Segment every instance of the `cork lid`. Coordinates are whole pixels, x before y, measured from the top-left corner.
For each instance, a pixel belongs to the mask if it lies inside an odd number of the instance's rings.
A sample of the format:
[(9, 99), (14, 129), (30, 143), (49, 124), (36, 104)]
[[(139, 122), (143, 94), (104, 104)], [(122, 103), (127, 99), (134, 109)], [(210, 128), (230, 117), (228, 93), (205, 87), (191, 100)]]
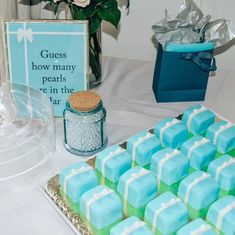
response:
[(101, 100), (101, 98), (98, 94), (93, 91), (79, 91), (81, 92), (76, 92), (70, 95), (68, 99), (68, 101), (71, 107), (72, 108), (78, 111), (83, 112), (87, 112), (93, 110), (98, 107), (99, 104)]

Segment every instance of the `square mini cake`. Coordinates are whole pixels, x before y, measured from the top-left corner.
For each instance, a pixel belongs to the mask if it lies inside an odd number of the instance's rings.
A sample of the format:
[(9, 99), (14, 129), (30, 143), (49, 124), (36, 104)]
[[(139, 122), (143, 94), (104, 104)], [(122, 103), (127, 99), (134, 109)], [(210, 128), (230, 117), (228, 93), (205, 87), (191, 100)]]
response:
[(95, 235), (109, 235), (112, 227), (121, 221), (123, 217), (122, 210), (122, 204), (120, 199), (118, 195), (112, 190), (108, 186), (101, 185), (94, 188), (82, 195), (80, 202), (80, 214), (83, 220), (91, 232)]
[(132, 158), (132, 166), (140, 166), (144, 167), (148, 169), (150, 164), (152, 155), (156, 152), (161, 149), (160, 141), (156, 137), (156, 136), (147, 131), (143, 131), (128, 139), (127, 144), (127, 151), (131, 154)]
[(211, 225), (210, 225), (203, 220), (199, 218), (189, 223), (184, 226), (178, 231), (176, 235), (216, 235), (216, 234)]
[(116, 189), (120, 176), (124, 173), (129, 169), (131, 168), (131, 164), (132, 162), (130, 154), (124, 149), (122, 148), (118, 145), (114, 145), (114, 146), (108, 148), (99, 153), (96, 157), (96, 164), (95, 162), (97, 175), (99, 176), (101, 184), (105, 184), (111, 188)]
[(208, 209), (211, 204), (216, 200), (217, 200), (219, 193), (219, 186), (217, 182), (208, 174), (201, 171), (196, 171), (187, 177), (180, 183), (178, 191), (178, 196), (184, 201), (187, 206), (189, 210), (190, 219), (195, 219), (199, 217), (204, 218), (205, 218)]
[(196, 171), (197, 170), (201, 170), (206, 171), (207, 169), (208, 164), (213, 160), (216, 154), (216, 146), (211, 143), (210, 140), (200, 136), (195, 136), (189, 139), (190, 140), (185, 141), (181, 147), (181, 152), (189, 159), (190, 163), (190, 172)]
[(126, 172), (120, 177), (117, 190), (121, 196), (124, 203), (124, 215), (127, 216), (135, 215), (141, 219), (143, 218), (144, 214), (144, 210), (147, 203), (155, 197), (157, 196), (157, 180), (153, 173), (141, 167), (134, 167)]
[(188, 131), (186, 126), (179, 120), (175, 118), (166, 118), (156, 125), (154, 129), (154, 133), (160, 140), (162, 146), (164, 147), (179, 148), (183, 142), (185, 142), (188, 138)]
[(235, 195), (235, 158), (233, 158), (228, 155), (225, 155), (218, 158), (210, 163), (208, 169), (208, 173), (219, 183), (220, 187), (220, 195), (221, 197), (227, 195), (232, 194), (230, 195)]
[(230, 235), (234, 235), (235, 233), (235, 197), (230, 195), (220, 199), (212, 204), (207, 214), (207, 220), (215, 229), (218, 235), (219, 234)]
[(199, 105), (195, 105), (185, 110), (185, 111), (183, 114), (182, 120), (188, 128), (190, 132), (194, 135), (196, 135), (200, 134), (200, 135), (204, 134), (209, 126), (214, 123), (215, 119), (215, 114), (211, 111), (203, 106)]
[(61, 192), (62, 196), (68, 204), (74, 211), (79, 212), (79, 204), (80, 198), (84, 193), (98, 185), (98, 179), (93, 168), (86, 163), (84, 162), (81, 162), (74, 164), (64, 169), (60, 174), (60, 180)]
[(188, 213), (187, 209), (182, 202), (180, 198), (177, 197), (173, 194), (169, 192), (166, 192), (148, 203), (145, 212), (145, 220), (149, 225), (152, 229), (153, 234), (158, 234), (156, 235), (163, 234), (174, 234), (177, 230), (188, 222)]
[(224, 121), (220, 121), (211, 125), (208, 129), (206, 134), (206, 138), (210, 139), (213, 144), (217, 146), (217, 151), (222, 154), (228, 153), (233, 156), (235, 156), (235, 127), (232, 123)]
[(115, 226), (111, 229), (110, 235), (152, 235), (152, 231), (149, 228), (145, 222), (141, 221), (138, 217), (133, 216), (126, 219)]
[(177, 194), (179, 183), (182, 179), (188, 175), (189, 167), (189, 162), (186, 156), (183, 155), (179, 150), (170, 148), (166, 148), (162, 150), (161, 150), (153, 155), (151, 163), (150, 170), (157, 176), (158, 184), (158, 188), (159, 194), (164, 193), (162, 192), (170, 191), (176, 194)]

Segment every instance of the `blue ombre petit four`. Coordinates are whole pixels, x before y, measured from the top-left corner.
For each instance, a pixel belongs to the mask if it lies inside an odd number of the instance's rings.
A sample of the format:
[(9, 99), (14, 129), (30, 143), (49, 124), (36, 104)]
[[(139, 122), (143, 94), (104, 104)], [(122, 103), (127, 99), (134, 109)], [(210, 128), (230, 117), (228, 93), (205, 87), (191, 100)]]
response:
[(177, 235), (216, 235), (216, 234), (211, 225), (207, 224), (205, 221), (200, 218), (197, 219), (187, 224), (180, 229), (176, 234)]
[(151, 162), (150, 170), (157, 176), (158, 184), (158, 188), (159, 194), (164, 193), (162, 192), (170, 191), (176, 194), (178, 190), (179, 183), (182, 179), (188, 175), (189, 167), (189, 162), (186, 156), (183, 155), (179, 150), (170, 148), (166, 148), (164, 149), (159, 151), (153, 155)]
[(235, 195), (235, 159), (228, 155), (224, 155), (216, 159), (210, 163), (208, 169), (208, 173), (219, 183), (220, 187), (220, 195), (221, 197), (227, 195), (232, 194), (230, 195)]
[(86, 163), (84, 162), (80, 162), (75, 164), (74, 164), (64, 169), (60, 174), (60, 181), (61, 193), (63, 197), (72, 209), (78, 212), (79, 210), (79, 202), (82, 195), (89, 190), (97, 186), (98, 184), (98, 179), (93, 168)]
[(216, 146), (211, 143), (210, 140), (200, 136), (194, 136), (188, 140), (183, 143), (181, 147), (181, 152), (189, 159), (190, 163), (191, 171), (200, 170), (206, 170), (206, 169), (208, 165), (214, 158), (216, 154)]
[(145, 216), (144, 218), (147, 223), (152, 229), (153, 234), (174, 234), (177, 230), (188, 222), (188, 211), (186, 207), (184, 205), (180, 198), (176, 197), (173, 193), (169, 192), (167, 192), (159, 196), (147, 204), (145, 212)]
[(88, 191), (82, 195), (80, 202), (80, 214), (84, 222), (94, 235), (109, 235), (112, 227), (121, 221), (123, 217), (122, 210), (123, 206), (119, 197), (113, 190), (108, 187), (104, 185), (100, 185)]
[(205, 133), (207, 129), (210, 125), (214, 123), (215, 119), (215, 114), (211, 111), (203, 106), (199, 105), (195, 105), (187, 109), (183, 114), (182, 120), (188, 128), (191, 133), (195, 135)]
[(155, 197), (157, 196), (157, 180), (153, 173), (150, 171), (138, 166), (133, 168), (129, 170), (120, 177), (118, 185), (117, 190), (121, 197), (124, 203), (124, 215), (127, 216), (135, 215), (141, 219), (143, 218), (144, 214), (144, 210), (147, 203)]
[(161, 147), (159, 139), (154, 135), (147, 131), (143, 131), (128, 139), (127, 144), (127, 151), (131, 154), (132, 158), (132, 166), (141, 166), (146, 168), (150, 168), (149, 167), (151, 160), (152, 155), (156, 152), (161, 149)]
[(100, 179), (100, 184), (105, 184), (110, 187), (114, 189), (116, 189), (118, 181), (121, 175), (131, 168), (131, 162), (132, 164), (131, 155), (123, 148), (122, 148), (118, 145), (114, 145), (114, 146), (107, 148), (98, 154), (97, 153), (95, 167), (96, 165), (96, 171)]
[(154, 133), (160, 140), (162, 146), (164, 147), (179, 148), (183, 142), (185, 142), (188, 138), (188, 131), (186, 126), (179, 120), (175, 118), (166, 118), (156, 125), (154, 129)]
[(149, 228), (145, 222), (141, 221), (138, 217), (132, 216), (131, 216), (118, 224), (111, 229), (110, 235), (152, 235), (152, 231)]
[(235, 150), (235, 125), (232, 124), (232, 123), (224, 121), (220, 121), (211, 125), (208, 129), (206, 134), (206, 138), (210, 139), (213, 144), (217, 146), (217, 149), (219, 153), (223, 154), (228, 153), (231, 151)]
[(190, 219), (195, 219), (199, 217), (204, 218), (205, 218), (208, 209), (211, 204), (216, 200), (217, 200), (219, 193), (219, 185), (213, 178), (213, 177), (206, 173), (201, 171), (196, 171), (181, 181), (181, 182), (178, 189), (178, 196), (184, 201), (187, 206), (189, 210)]
[(224, 197), (213, 203), (209, 209), (207, 215), (207, 220), (215, 229), (218, 235), (219, 234), (230, 235), (234, 235), (235, 233), (235, 197), (230, 195), (225, 197)]

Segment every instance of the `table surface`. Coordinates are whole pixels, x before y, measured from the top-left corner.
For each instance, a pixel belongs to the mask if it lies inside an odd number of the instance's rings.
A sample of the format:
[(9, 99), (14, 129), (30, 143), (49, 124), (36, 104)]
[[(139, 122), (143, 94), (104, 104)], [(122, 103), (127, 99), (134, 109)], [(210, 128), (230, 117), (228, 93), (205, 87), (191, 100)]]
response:
[[(96, 90), (102, 97), (105, 106), (107, 110), (107, 130), (109, 142), (108, 145), (115, 144), (121, 142), (137, 132), (153, 126), (158, 122), (163, 119), (170, 116), (175, 116), (182, 112), (187, 108), (199, 102), (171, 103), (156, 103), (152, 90), (152, 80), (154, 68), (154, 63), (111, 58), (105, 58), (103, 62), (103, 82)], [(43, 194), (35, 194), (34, 200), (28, 203), (23, 207), (0, 214), (0, 235), (11, 235), (15, 234), (20, 235), (49, 235), (53, 234), (60, 235), (72, 235), (76, 233), (71, 229), (45, 197)], [(208, 89), (205, 102), (200, 102), (229, 120), (235, 122), (235, 111), (233, 104), (235, 100), (235, 86), (234, 71), (226, 71), (218, 70), (215, 75), (210, 77), (208, 87)], [(63, 124), (61, 119), (56, 119), (57, 148), (54, 159), (55, 159), (58, 171), (72, 163), (87, 159), (73, 155), (66, 151), (63, 145)]]

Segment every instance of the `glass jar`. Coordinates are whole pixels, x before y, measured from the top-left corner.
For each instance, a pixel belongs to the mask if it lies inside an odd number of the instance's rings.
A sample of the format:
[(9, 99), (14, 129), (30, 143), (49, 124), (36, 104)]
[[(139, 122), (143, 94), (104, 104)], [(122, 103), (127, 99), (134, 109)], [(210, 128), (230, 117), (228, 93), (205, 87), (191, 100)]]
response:
[(64, 113), (64, 143), (67, 150), (74, 154), (82, 156), (90, 156), (96, 153), (104, 148), (107, 144), (107, 138), (105, 130), (106, 109), (104, 108), (102, 100), (100, 100), (97, 106), (90, 110), (86, 111), (81, 111), (73, 107), (68, 99)]

